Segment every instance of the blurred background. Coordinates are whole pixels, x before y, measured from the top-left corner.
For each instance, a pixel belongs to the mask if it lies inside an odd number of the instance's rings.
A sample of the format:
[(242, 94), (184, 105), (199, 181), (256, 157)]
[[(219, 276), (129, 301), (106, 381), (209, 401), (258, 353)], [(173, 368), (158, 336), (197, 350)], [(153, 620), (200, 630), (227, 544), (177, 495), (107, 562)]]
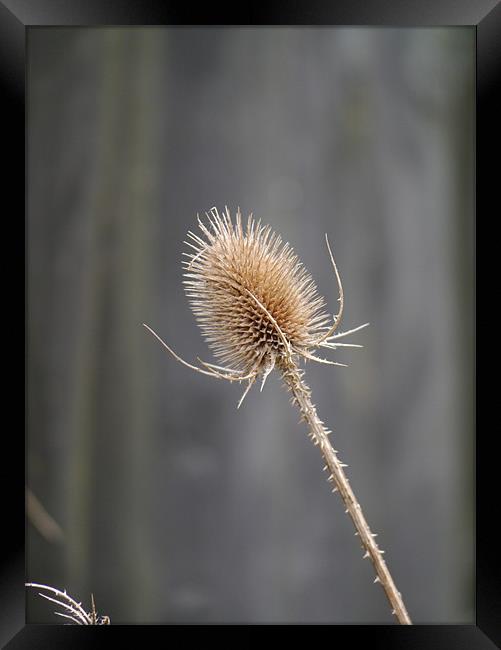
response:
[[(291, 243), (335, 312), (337, 290), (323, 238), (328, 232), (346, 292), (344, 330), (368, 321), (372, 325), (349, 339), (366, 347), (336, 352), (330, 357), (350, 364), (349, 369), (308, 364), (307, 377), (321, 418), (334, 430), (332, 441), (348, 468), (348, 476), (415, 623), (474, 623), (473, 261), (474, 257), (474, 28), (387, 29), (377, 28), (32, 28), (28, 30), (28, 268), (27, 579), (65, 589), (89, 608), (92, 591), (99, 611), (117, 622), (324, 623), (394, 623), (385, 596), (361, 550), (338, 495), (330, 493), (319, 451), (310, 443), (278, 375), (271, 375), (262, 394), (253, 389), (239, 411), (235, 410), (242, 388), (193, 373), (170, 358), (140, 323), (150, 323), (184, 359), (211, 358), (183, 294), (181, 261), (186, 231), (196, 228), (196, 215), (215, 206), (260, 216)], [(52, 603), (27, 593), (27, 622), (58, 622)]]

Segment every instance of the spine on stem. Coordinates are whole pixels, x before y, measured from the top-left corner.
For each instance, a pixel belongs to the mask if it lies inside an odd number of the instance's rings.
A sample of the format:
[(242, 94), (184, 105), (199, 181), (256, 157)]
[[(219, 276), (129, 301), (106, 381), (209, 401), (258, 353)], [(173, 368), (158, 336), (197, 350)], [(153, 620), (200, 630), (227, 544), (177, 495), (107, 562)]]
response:
[(397, 589), (383, 557), (383, 551), (379, 549), (375, 539), (376, 535), (372, 533), (363, 514), (361, 507), (356, 498), (343, 469), (346, 465), (340, 461), (328, 438), (329, 432), (319, 418), (315, 407), (311, 399), (311, 392), (303, 379), (303, 371), (293, 364), (289, 364), (281, 369), (286, 384), (293, 396), (292, 400), (298, 407), (304, 420), (309, 428), (309, 435), (316, 446), (318, 446), (326, 464), (324, 469), (329, 472), (328, 479), (333, 485), (333, 492), (338, 491), (344, 503), (346, 512), (352, 520), (365, 552), (364, 558), (370, 558), (376, 574), (375, 582), (380, 582), (395, 615), (399, 623), (408, 625), (412, 624), (401, 595)]

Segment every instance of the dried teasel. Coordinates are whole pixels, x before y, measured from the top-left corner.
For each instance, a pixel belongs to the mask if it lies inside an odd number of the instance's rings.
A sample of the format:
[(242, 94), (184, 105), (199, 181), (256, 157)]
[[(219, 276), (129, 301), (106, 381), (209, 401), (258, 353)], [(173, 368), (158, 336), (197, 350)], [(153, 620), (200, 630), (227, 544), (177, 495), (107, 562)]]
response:
[(64, 591), (58, 589), (47, 585), (35, 583), (25, 583), (25, 586), (42, 590), (51, 594), (43, 593), (39, 591), (38, 595), (54, 603), (64, 610), (63, 612), (53, 612), (57, 615), (70, 621), (69, 625), (75, 624), (80, 625), (110, 625), (110, 618), (107, 616), (98, 615), (96, 609), (93, 595), (91, 595), (91, 609), (88, 613), (82, 606), (82, 604), (76, 601)]
[(309, 428), (309, 436), (320, 449), (330, 481), (343, 500), (346, 512), (351, 517), (366, 557), (370, 557), (376, 573), (376, 579), (383, 587), (394, 614), (402, 625), (411, 623), (400, 593), (396, 588), (382, 555), (344, 472), (346, 465), (340, 461), (328, 438), (330, 432), (319, 418), (299, 362), (303, 360), (338, 366), (346, 365), (314, 355), (317, 348), (335, 350), (339, 347), (363, 347), (352, 343), (339, 343), (340, 339), (366, 327), (368, 323), (344, 332), (336, 333), (343, 314), (344, 295), (340, 277), (326, 234), (326, 243), (339, 291), (339, 308), (332, 320), (325, 310), (325, 301), (318, 293), (314, 282), (288, 243), (283, 244), (280, 236), (250, 215), (244, 225), (239, 209), (233, 224), (228, 208), (221, 214), (213, 207), (206, 215), (207, 223), (198, 218), (201, 236), (189, 231), (187, 244), (191, 250), (184, 254), (185, 289), (199, 325), (213, 353), (224, 365), (217, 365), (198, 359), (199, 367), (187, 362), (177, 355), (149, 325), (144, 325), (179, 362), (200, 373), (232, 382), (248, 382), (238, 404), (238, 408), (256, 380), (261, 377), (261, 390), (272, 369), (278, 370)]
[(334, 334), (343, 314), (344, 295), (339, 275), (326, 235), (327, 248), (339, 288), (339, 310), (331, 325), (329, 315), (324, 311), (325, 301), (318, 293), (314, 281), (288, 243), (282, 243), (281, 237), (250, 215), (245, 226), (239, 210), (234, 225), (227, 207), (222, 216), (215, 207), (207, 215), (207, 225), (198, 218), (200, 229), (205, 239), (190, 231), (186, 243), (192, 250), (184, 254), (187, 258), (184, 262), (185, 289), (198, 322), (207, 341), (215, 356), (229, 366), (220, 366), (199, 360), (200, 368), (182, 361), (167, 345), (168, 350), (180, 361), (193, 369), (215, 377), (240, 382), (245, 380), (249, 383), (238, 405), (239, 406), (258, 377), (262, 377), (261, 390), (270, 372), (275, 368), (283, 371), (298, 357), (330, 365), (345, 366), (341, 363), (317, 357), (311, 352), (319, 347), (334, 350), (338, 347), (363, 347), (352, 343), (338, 343), (339, 339), (366, 327), (367, 323), (344, 333)]

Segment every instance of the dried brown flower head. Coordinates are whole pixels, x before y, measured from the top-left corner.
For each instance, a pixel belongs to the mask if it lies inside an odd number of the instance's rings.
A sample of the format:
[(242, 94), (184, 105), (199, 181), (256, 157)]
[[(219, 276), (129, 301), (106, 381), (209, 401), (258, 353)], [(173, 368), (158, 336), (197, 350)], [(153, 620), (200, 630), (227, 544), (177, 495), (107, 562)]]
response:
[(179, 361), (200, 372), (231, 381), (249, 381), (248, 385), (239, 405), (258, 376), (262, 377), (261, 389), (270, 372), (276, 367), (283, 372), (297, 357), (333, 365), (346, 365), (317, 357), (311, 352), (318, 347), (335, 349), (339, 346), (362, 347), (334, 341), (365, 326), (344, 333), (333, 335), (343, 315), (343, 291), (338, 271), (327, 239), (328, 250), (339, 288), (339, 310), (332, 322), (325, 310), (325, 301), (318, 293), (314, 281), (288, 243), (282, 243), (281, 237), (250, 215), (244, 226), (239, 209), (234, 223), (227, 207), (221, 215), (215, 207), (206, 214), (207, 223), (197, 218), (202, 237), (190, 231), (186, 243), (192, 250), (185, 254), (185, 289), (198, 322), (215, 356), (227, 365), (219, 366), (199, 360), (203, 368), (198, 368), (180, 359), (152, 330), (148, 328)]
[(264, 369), (280, 361), (286, 351), (274, 321), (294, 350), (298, 352), (315, 346), (329, 320), (322, 308), (326, 302), (318, 295), (314, 282), (288, 243), (282, 244), (281, 237), (249, 215), (245, 227), (239, 210), (234, 225), (228, 211), (221, 216), (214, 208), (208, 218), (209, 222), (207, 226), (199, 220), (200, 229), (205, 237), (205, 241), (192, 232), (188, 234), (190, 241), (186, 243), (196, 251), (188, 254), (184, 284), (199, 325), (216, 357), (247, 374), (258, 367)]

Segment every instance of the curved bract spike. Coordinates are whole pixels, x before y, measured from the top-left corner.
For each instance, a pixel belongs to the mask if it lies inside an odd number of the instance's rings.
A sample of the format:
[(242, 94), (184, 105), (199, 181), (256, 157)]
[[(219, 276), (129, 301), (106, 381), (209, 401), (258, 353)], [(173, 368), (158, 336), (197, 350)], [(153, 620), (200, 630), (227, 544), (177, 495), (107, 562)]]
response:
[(276, 357), (275, 355), (271, 355), (264, 366), (263, 373), (262, 383), (261, 384), (260, 391), (261, 393), (263, 389), (267, 379), (270, 374), (274, 368), (275, 367)]
[(323, 341), (325, 342), (320, 343), (319, 347), (322, 347), (330, 349), (335, 350), (340, 347), (361, 348), (365, 347), (364, 346), (359, 344), (343, 343), (331, 343), (327, 342)]
[(345, 332), (341, 332), (338, 334), (331, 336), (326, 341), (330, 342), (337, 339), (345, 337), (362, 329), (370, 325), (370, 323), (366, 323), (350, 330), (348, 330)]
[(310, 360), (329, 365), (332, 365), (344, 367), (348, 367), (347, 364), (340, 363), (317, 357), (305, 351), (300, 351), (299, 354), (305, 358)]
[(245, 288), (245, 292), (250, 296), (266, 315), (275, 328), (282, 341), (289, 356), (290, 357), (291, 352), (290, 348), (290, 344), (278, 324), (274, 318), (266, 308), (252, 293), (252, 292)]
[(254, 376), (251, 380), (250, 378), (248, 385), (245, 390), (238, 403), (237, 404), (237, 409), (239, 409), (244, 400), (251, 388), (255, 381), (256, 376)]
[(257, 373), (254, 370), (249, 373), (245, 375), (241, 373), (234, 375), (230, 373), (235, 371), (226, 372), (224, 373), (219, 371), (214, 368), (213, 364), (209, 364), (197, 357), (197, 361), (199, 361), (203, 366), (207, 367), (209, 371), (213, 373), (213, 375), (219, 378), (225, 379), (231, 382), (236, 381), (241, 381), (255, 377)]
[(215, 364), (208, 362), (202, 362), (203, 364), (211, 369), (214, 369), (229, 373), (237, 374), (241, 374), (241, 372), (235, 369), (223, 367), (224, 366), (219, 366)]
[(175, 359), (181, 363), (191, 369), (203, 374), (214, 377), (218, 377), (215, 373), (204, 370), (187, 362), (177, 355), (163, 340), (154, 330), (147, 325), (148, 324), (143, 323), (143, 326), (154, 336), (159, 340), (159, 341)]
[(325, 234), (326, 243), (328, 250), (331, 262), (335, 273), (338, 285), (339, 291), (339, 300), (340, 304), (338, 314), (334, 318), (334, 322), (330, 329), (326, 333), (319, 337), (315, 343), (317, 346), (330, 337), (337, 328), (341, 320), (343, 312), (344, 306), (344, 294), (342, 285), (340, 277), (330, 246), (327, 234)]

